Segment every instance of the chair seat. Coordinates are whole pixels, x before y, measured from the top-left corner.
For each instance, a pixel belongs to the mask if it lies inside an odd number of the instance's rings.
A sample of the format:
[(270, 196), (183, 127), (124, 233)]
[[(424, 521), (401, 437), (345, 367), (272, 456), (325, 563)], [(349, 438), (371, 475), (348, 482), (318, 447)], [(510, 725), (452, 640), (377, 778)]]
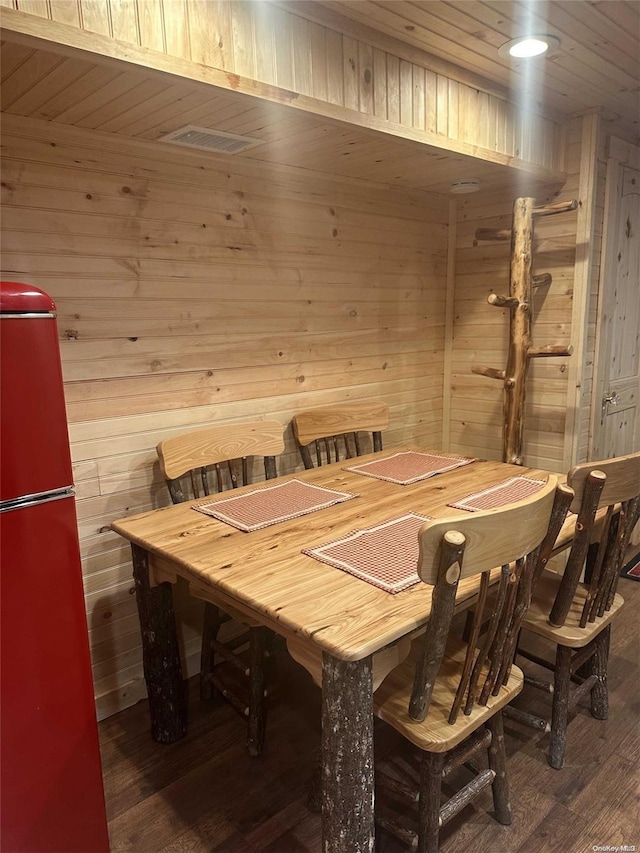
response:
[(611, 608), (593, 622), (588, 624), (582, 629), (579, 624), (587, 592), (587, 585), (579, 584), (564, 625), (560, 627), (555, 627), (549, 623), (549, 615), (560, 585), (561, 575), (550, 571), (545, 571), (537, 582), (532, 601), (522, 627), (532, 631), (538, 635), (549, 639), (557, 644), (572, 648), (581, 648), (589, 644), (611, 621), (624, 604), (624, 599), (616, 592)]
[[(403, 663), (390, 673), (374, 695), (374, 709), (376, 714), (421, 750), (438, 753), (447, 752), (465, 739), (520, 693), (523, 686), (523, 673), (517, 666), (513, 666), (507, 684), (501, 687), (497, 696), (490, 696), (486, 706), (475, 705), (470, 715), (466, 716), (461, 710), (455, 723), (450, 725), (448, 718), (458, 684), (467, 646), (454, 638), (449, 640), (432, 696), (427, 717), (422, 723), (414, 720), (407, 714), (414, 681), (415, 666), (421, 651), (420, 638), (413, 643), (410, 655)], [(486, 668), (480, 678), (480, 684), (484, 679)]]

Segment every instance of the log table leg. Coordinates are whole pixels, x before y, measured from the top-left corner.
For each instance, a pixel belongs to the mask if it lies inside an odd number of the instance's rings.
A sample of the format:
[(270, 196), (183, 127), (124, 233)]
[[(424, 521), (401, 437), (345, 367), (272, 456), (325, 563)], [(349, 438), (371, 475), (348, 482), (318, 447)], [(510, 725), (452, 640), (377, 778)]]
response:
[(373, 742), (372, 675), (371, 656), (358, 661), (342, 661), (324, 652), (323, 659), (322, 703), (322, 760), (323, 764), (322, 803), (323, 853), (372, 853), (374, 841), (374, 765)]
[(174, 617), (172, 594), (172, 586), (168, 581), (151, 588), (149, 580), (148, 555), (144, 549), (132, 543), (133, 571), (141, 630), (143, 653), (143, 667), (148, 693), (151, 721), (151, 733), (154, 740), (161, 743), (172, 743), (184, 737), (187, 731), (187, 705)]

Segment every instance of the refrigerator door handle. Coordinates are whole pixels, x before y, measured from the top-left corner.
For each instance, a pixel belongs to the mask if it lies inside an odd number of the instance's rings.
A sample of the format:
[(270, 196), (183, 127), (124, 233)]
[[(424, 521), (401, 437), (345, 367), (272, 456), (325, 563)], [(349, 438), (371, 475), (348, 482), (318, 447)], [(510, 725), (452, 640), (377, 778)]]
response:
[(47, 319), (56, 318), (58, 314), (51, 312), (10, 312), (5, 311), (0, 314), (0, 319)]
[(68, 486), (56, 490), (28, 495), (25, 495), (15, 499), (0, 501), (0, 513), (24, 508), (49, 502), (68, 498), (74, 496), (73, 486)]

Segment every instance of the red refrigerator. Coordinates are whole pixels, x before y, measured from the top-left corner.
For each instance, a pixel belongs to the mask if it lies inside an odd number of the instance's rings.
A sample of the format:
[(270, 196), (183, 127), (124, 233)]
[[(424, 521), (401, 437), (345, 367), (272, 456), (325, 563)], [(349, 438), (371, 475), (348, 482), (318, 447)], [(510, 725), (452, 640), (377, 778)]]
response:
[(0, 796), (0, 849), (6, 853), (98, 853), (109, 849), (89, 652), (70, 457), (54, 301), (34, 286), (0, 281)]

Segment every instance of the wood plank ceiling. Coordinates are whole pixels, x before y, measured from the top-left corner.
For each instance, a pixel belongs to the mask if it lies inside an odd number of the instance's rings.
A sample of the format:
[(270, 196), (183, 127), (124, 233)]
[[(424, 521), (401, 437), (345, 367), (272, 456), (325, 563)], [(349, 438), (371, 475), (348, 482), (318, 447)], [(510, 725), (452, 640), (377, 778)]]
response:
[[(487, 187), (505, 188), (515, 179), (512, 171), (504, 164), (480, 163), (477, 159), (384, 134), (373, 134), (348, 123), (333, 122), (299, 110), (179, 79), (163, 79), (114, 61), (100, 63), (87, 56), (70, 56), (9, 41), (2, 44), (3, 112), (153, 141), (182, 124), (193, 124), (260, 138), (266, 143), (246, 152), (242, 157), (434, 192), (447, 192), (452, 181), (470, 172)], [(608, 117), (622, 119), (632, 133), (637, 133), (639, 115), (640, 45), (640, 2), (619, 0), (556, 0), (545, 2), (421, 0), (327, 0), (323, 3), (297, 2), (277, 3), (311, 19), (331, 18), (330, 26), (344, 30), (349, 27), (364, 39), (393, 38), (393, 44), (403, 42), (407, 50), (422, 49), (437, 61), (503, 90), (509, 90), (516, 101), (531, 97), (564, 114), (593, 107), (603, 107)], [(545, 77), (529, 75), (522, 61), (510, 64), (498, 56), (498, 46), (527, 29), (556, 35), (562, 40), (559, 52), (544, 61)]]
[[(115, 61), (104, 63), (32, 47), (8, 40), (0, 43), (2, 58), (2, 113), (134, 137), (151, 142), (188, 123), (261, 139), (264, 143), (237, 156), (278, 165), (289, 165), (340, 176), (437, 193), (448, 193), (451, 182), (468, 173), (479, 179), (486, 190), (510, 187), (519, 179), (507, 164), (492, 163), (391, 135), (368, 132), (346, 122), (330, 122), (301, 110), (174, 77), (172, 81)], [(189, 157), (191, 152), (181, 147), (177, 156)]]
[[(504, 87), (516, 101), (531, 96), (565, 114), (600, 106), (608, 119), (619, 119), (638, 130), (640, 119), (640, 1), (632, 0), (525, 0), (518, 2), (511, 0), (434, 0), (320, 0), (319, 6), (420, 49), (436, 57)], [(512, 38), (535, 33), (553, 35), (560, 39), (560, 48), (543, 61), (510, 60), (499, 57), (498, 48)], [(309, 9), (309, 3), (288, 3), (288, 8)], [(531, 68), (543, 69), (535, 75)]]

